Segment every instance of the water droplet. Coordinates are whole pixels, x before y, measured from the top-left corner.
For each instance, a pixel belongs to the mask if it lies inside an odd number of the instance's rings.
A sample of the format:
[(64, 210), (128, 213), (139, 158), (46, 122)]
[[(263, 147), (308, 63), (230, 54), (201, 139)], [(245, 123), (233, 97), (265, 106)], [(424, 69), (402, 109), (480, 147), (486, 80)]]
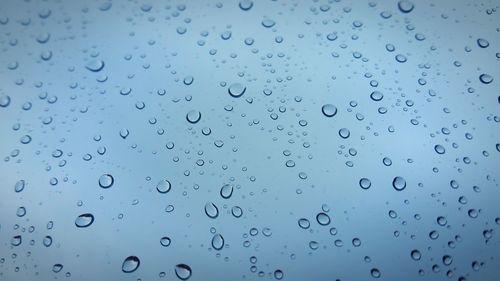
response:
[(186, 119), (189, 123), (194, 124), (195, 124), (200, 121), (201, 117), (201, 113), (199, 111), (195, 110), (190, 110), (186, 115)]
[(162, 179), (157, 183), (156, 188), (158, 192), (164, 194), (164, 193), (168, 193), (171, 189), (171, 182), (166, 179)]
[(129, 256), (123, 261), (122, 266), (122, 271), (125, 273), (131, 273), (135, 271), (139, 268), (140, 264), (140, 261), (138, 257), (134, 256)]
[(330, 224), (330, 218), (326, 213), (322, 213), (322, 212), (317, 214), (316, 219), (319, 224), (324, 226)]
[(394, 178), (392, 184), (395, 190), (400, 191), (404, 190), (406, 186), (406, 182), (405, 179), (399, 176), (398, 176)]
[(363, 189), (369, 189), (371, 186), (371, 181), (369, 179), (365, 178), (361, 178), (359, 182), (360, 187)]
[(100, 187), (103, 188), (109, 188), (113, 185), (114, 181), (114, 179), (112, 175), (108, 174), (104, 174), (102, 175), (101, 175), (98, 181)]
[(175, 267), (175, 273), (178, 278), (182, 280), (187, 280), (191, 277), (192, 273), (191, 267), (185, 264), (177, 264)]
[(220, 192), (221, 197), (225, 199), (229, 199), (232, 195), (233, 191), (233, 185), (229, 184), (226, 184), (221, 187)]
[(303, 229), (308, 229), (310, 227), (310, 223), (308, 219), (304, 218), (302, 218), (298, 220), (298, 225)]
[(206, 202), (204, 210), (205, 210), (205, 214), (210, 218), (214, 219), (217, 218), (217, 217), (219, 213), (217, 206), (214, 203), (210, 202)]
[(15, 192), (17, 192), (18, 193), (23, 191), (25, 187), (26, 184), (24, 180), (21, 180), (17, 181), (14, 187)]
[(63, 269), (63, 265), (61, 264), (54, 264), (52, 270), (54, 273), (58, 273), (59, 272)]
[(327, 117), (332, 117), (336, 115), (337, 113), (337, 109), (334, 105), (330, 104), (326, 104), (322, 106), (322, 113)]
[(246, 89), (246, 87), (240, 83), (234, 83), (229, 86), (228, 91), (231, 96), (235, 98), (239, 98), (240, 97), (245, 93)]
[(373, 91), (370, 95), (370, 98), (374, 101), (379, 101), (383, 99), (383, 94), (381, 92), (377, 91)]
[(93, 215), (89, 213), (85, 213), (78, 216), (75, 221), (75, 225), (80, 228), (84, 228), (90, 226), (94, 221), (94, 217)]
[(398, 7), (401, 12), (406, 13), (410, 13), (414, 8), (414, 4), (410, 1), (406, 0), (402, 0), (398, 2)]
[(274, 278), (278, 280), (281, 280), (284, 276), (283, 271), (279, 269), (278, 269), (274, 271)]
[(269, 28), (273, 27), (275, 25), (275, 21), (272, 20), (268, 18), (266, 18), (261, 21), (263, 22), (261, 22), (264, 27)]
[(411, 253), (411, 258), (416, 261), (420, 260), (421, 259), (421, 255), (420, 251), (419, 251), (415, 249), (416, 250), (412, 250)]
[(0, 107), (5, 107), (9, 106), (9, 105), (11, 101), (11, 100), (10, 96), (6, 95), (2, 95), (1, 97), (0, 95)]
[(489, 84), (493, 81), (493, 77), (491, 75), (487, 74), (484, 73), (479, 76), (479, 80), (484, 84)]
[(171, 243), (171, 239), (169, 237), (165, 236), (160, 239), (160, 244), (164, 247), (168, 247)]
[(89, 70), (93, 72), (98, 72), (104, 68), (104, 62), (101, 60), (92, 60), (88, 62), (85, 67)]
[(253, 1), (251, 0), (240, 0), (239, 2), (239, 6), (241, 10), (246, 11), (250, 10), (253, 6)]
[(372, 268), (370, 272), (370, 273), (372, 277), (377, 279), (381, 277), (381, 272), (376, 268)]
[(17, 235), (13, 237), (12, 237), (11, 241), (11, 245), (13, 246), (17, 246), (21, 245), (22, 241), (22, 239), (21, 235)]
[(213, 248), (218, 251), (222, 249), (224, 246), (224, 240), (223, 236), (219, 234), (215, 234), (212, 239), (211, 243)]
[(487, 48), (489, 46), (489, 42), (486, 39), (480, 38), (478, 40), (477, 38), (477, 43), (479, 47), (483, 48)]
[(445, 148), (441, 145), (435, 145), (434, 149), (436, 152), (436, 153), (440, 154), (444, 154), (445, 152)]

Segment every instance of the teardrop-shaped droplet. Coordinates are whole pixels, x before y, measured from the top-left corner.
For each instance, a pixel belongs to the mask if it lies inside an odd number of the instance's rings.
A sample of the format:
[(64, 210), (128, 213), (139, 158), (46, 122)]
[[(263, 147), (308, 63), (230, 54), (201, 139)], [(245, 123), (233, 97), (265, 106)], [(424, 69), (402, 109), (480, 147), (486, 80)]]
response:
[(224, 199), (228, 199), (232, 196), (233, 190), (233, 185), (229, 184), (226, 184), (222, 186), (220, 190), (220, 194)]
[(102, 175), (101, 175), (98, 181), (100, 187), (103, 188), (109, 188), (113, 185), (114, 181), (114, 179), (112, 175), (108, 174), (104, 174)]
[(129, 256), (123, 261), (122, 266), (122, 271), (126, 273), (131, 273), (137, 270), (140, 265), (140, 261), (138, 257), (134, 256)]
[(219, 234), (215, 234), (213, 237), (211, 242), (212, 246), (214, 249), (219, 251), (220, 250), (224, 247), (224, 240), (223, 236)]
[(237, 98), (241, 97), (245, 92), (246, 91), (246, 87), (240, 83), (234, 83), (229, 86), (228, 91), (231, 96)]
[(207, 202), (204, 209), (207, 216), (213, 219), (214, 219), (218, 216), (219, 212), (217, 207), (214, 203), (210, 202)]
[(75, 223), (76, 226), (80, 228), (82, 228), (90, 226), (94, 221), (94, 217), (93, 215), (89, 213), (85, 213), (85, 214), (80, 215), (76, 218)]
[(394, 178), (392, 184), (395, 190), (400, 191), (404, 190), (406, 186), (406, 182), (404, 178), (398, 176)]
[(167, 179), (163, 179), (157, 183), (156, 188), (159, 193), (168, 193), (170, 191), (171, 187), (171, 183)]
[(191, 267), (185, 264), (177, 264), (175, 267), (175, 273), (178, 278), (182, 280), (187, 280), (191, 277), (192, 273)]

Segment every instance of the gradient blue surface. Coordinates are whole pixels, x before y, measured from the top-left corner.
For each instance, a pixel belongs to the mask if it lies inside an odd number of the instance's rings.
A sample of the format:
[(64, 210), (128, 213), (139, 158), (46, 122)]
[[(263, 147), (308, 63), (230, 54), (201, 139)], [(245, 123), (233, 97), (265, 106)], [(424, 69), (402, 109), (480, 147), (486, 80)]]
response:
[(340, 1), (229, 0), (225, 1), (136, 1), (4, 0), (0, 2), (0, 236), (0, 280), (221, 280), (459, 280), (499, 281), (500, 277), (500, 123), (500, 22), (500, 1)]

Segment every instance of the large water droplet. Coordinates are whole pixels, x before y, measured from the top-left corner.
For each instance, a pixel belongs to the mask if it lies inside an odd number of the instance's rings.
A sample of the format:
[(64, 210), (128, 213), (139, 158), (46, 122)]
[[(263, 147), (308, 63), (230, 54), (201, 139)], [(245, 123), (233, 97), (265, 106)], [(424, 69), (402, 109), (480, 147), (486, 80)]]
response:
[(98, 72), (104, 68), (104, 62), (101, 60), (92, 60), (88, 62), (85, 67), (89, 70), (93, 72)]
[(228, 91), (231, 96), (237, 98), (241, 97), (245, 92), (246, 91), (246, 87), (240, 83), (234, 83), (229, 86)]
[(189, 123), (194, 124), (201, 120), (201, 113), (199, 111), (195, 110), (190, 110), (186, 115), (186, 119)]
[(187, 280), (191, 277), (192, 273), (191, 267), (185, 264), (177, 264), (175, 267), (175, 273), (178, 278), (182, 280)]
[(401, 12), (406, 13), (410, 13), (414, 8), (414, 4), (410, 1), (406, 0), (402, 0), (398, 2), (398, 7)]
[(101, 175), (98, 181), (100, 187), (103, 188), (109, 188), (113, 185), (114, 181), (114, 179), (112, 175), (108, 174), (104, 174), (102, 175)]
[(122, 266), (122, 271), (125, 273), (131, 273), (135, 271), (139, 268), (140, 264), (140, 261), (138, 257), (134, 256), (129, 256), (123, 261)]
[(206, 214), (209, 218), (213, 218), (213, 219), (217, 217), (219, 213), (217, 206), (213, 203), (211, 202), (207, 202), (204, 209)]
[(322, 113), (327, 117), (332, 117), (336, 115), (337, 113), (337, 109), (334, 105), (330, 104), (326, 104), (322, 106)]
[(484, 73), (479, 76), (479, 80), (484, 84), (489, 84), (493, 81), (493, 77), (491, 75)]
[(405, 179), (399, 176), (398, 176), (394, 178), (392, 184), (395, 190), (400, 191), (404, 190), (406, 186), (406, 182)]
[(220, 250), (224, 247), (224, 240), (223, 236), (219, 234), (215, 234), (213, 237), (211, 242), (212, 246), (214, 249), (219, 251)]
[(159, 193), (168, 193), (170, 191), (171, 187), (171, 182), (166, 179), (162, 179), (157, 183), (156, 188)]
[(94, 221), (94, 217), (93, 215), (89, 213), (85, 213), (78, 216), (75, 221), (75, 225), (80, 228), (82, 228), (90, 226)]
[(222, 186), (220, 190), (220, 194), (224, 199), (228, 199), (232, 196), (233, 190), (233, 185), (229, 184), (226, 184)]
[(239, 2), (239, 6), (241, 10), (246, 11), (250, 10), (253, 6), (253, 1), (251, 0), (240, 0)]

